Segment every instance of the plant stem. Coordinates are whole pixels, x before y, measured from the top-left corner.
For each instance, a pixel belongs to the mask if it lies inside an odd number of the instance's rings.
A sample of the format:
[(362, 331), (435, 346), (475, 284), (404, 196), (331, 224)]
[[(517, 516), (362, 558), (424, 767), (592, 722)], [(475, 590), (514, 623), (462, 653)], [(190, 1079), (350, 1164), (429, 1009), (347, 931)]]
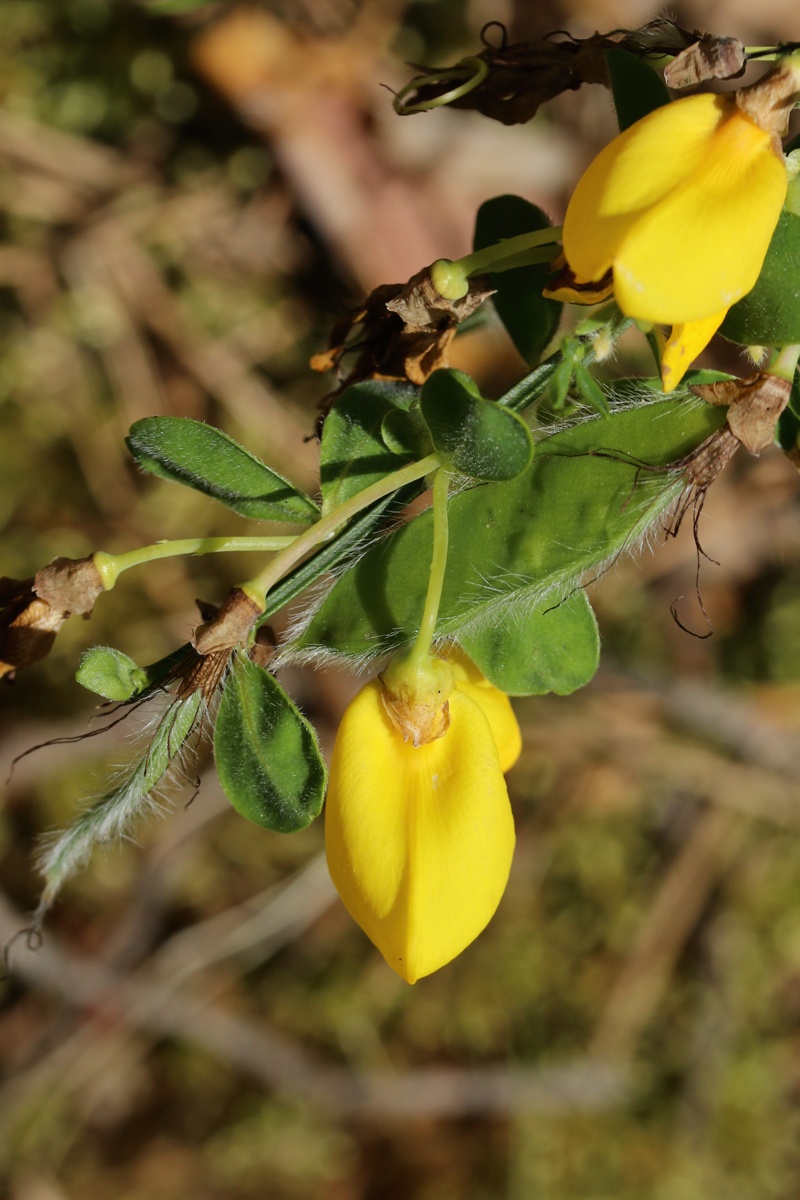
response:
[(791, 382), (793, 380), (798, 361), (800, 357), (800, 344), (789, 344), (775, 351), (766, 370), (767, 374), (774, 375)]
[(100, 550), (96, 553), (93, 560), (102, 578), (106, 591), (112, 589), (121, 573), (131, 568), (159, 559), (182, 555), (200, 556), (210, 553), (220, 553), (238, 551), (281, 551), (287, 548), (297, 539), (297, 535), (265, 537), (212, 537), (163, 541), (118, 555), (111, 555)]
[(357, 514), (390, 493), (435, 471), (442, 462), (436, 454), (432, 454), (392, 473), (356, 494), (294, 540), (292, 544), (274, 558), (253, 578), (237, 586), (257, 603), (263, 606), (270, 589), (280, 580), (313, 548), (330, 539)]
[(433, 486), (433, 549), (427, 593), (419, 630), (406, 662), (414, 665), (423, 663), (429, 659), (434, 638), (446, 569), (449, 537), (448, 497), (451, 474), (447, 468), (441, 466), (436, 474)]
[[(392, 105), (398, 114), (405, 115), (428, 110), (447, 105), (467, 94), (482, 83), (488, 74), (489, 68), (487, 62), (475, 57), (468, 57), (463, 59), (453, 68), (414, 78), (395, 95)], [(437, 84), (450, 80), (458, 81), (457, 86), (430, 100), (409, 104), (405, 104), (405, 96), (426, 85)]]
[(503, 240), (457, 260), (439, 260), (431, 267), (431, 278), (438, 292), (447, 299), (454, 300), (466, 295), (469, 287), (468, 278), (475, 274), (500, 272), (533, 263), (550, 261), (560, 248), (561, 227), (549, 227)]

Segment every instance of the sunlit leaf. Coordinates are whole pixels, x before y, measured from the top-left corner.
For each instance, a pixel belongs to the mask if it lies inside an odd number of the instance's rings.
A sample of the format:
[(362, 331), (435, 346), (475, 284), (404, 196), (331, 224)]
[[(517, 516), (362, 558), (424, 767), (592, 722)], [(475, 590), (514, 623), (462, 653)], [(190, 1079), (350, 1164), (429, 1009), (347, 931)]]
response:
[(160, 477), (183, 484), (214, 498), (244, 517), (268, 521), (308, 522), (318, 518), (319, 512), (313, 501), (233, 439), (217, 428), (189, 418), (169, 417), (151, 417), (134, 422), (126, 442), (139, 468)]
[(254, 823), (276, 832), (289, 833), (306, 827), (321, 811), (327, 776), (314, 729), (302, 715), (272, 675), (242, 654), (235, 659), (221, 699), (216, 725), (214, 748), (216, 764), (222, 786), (233, 807)]

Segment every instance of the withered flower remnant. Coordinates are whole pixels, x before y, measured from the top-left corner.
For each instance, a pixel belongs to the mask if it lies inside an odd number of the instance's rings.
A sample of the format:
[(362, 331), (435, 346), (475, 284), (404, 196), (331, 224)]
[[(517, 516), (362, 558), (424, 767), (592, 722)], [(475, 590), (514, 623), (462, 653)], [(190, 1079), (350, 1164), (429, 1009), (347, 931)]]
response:
[(92, 558), (75, 560), (59, 557), (43, 568), (30, 580), (17, 580), (6, 577), (0, 578), (0, 678), (12, 679), (17, 670), (30, 666), (44, 658), (49, 652), (61, 627), (71, 614), (89, 616), (99, 594), (106, 589)]
[[(446, 299), (435, 289), (428, 266), (404, 284), (381, 285), (368, 296), (362, 307), (336, 324), (331, 332), (329, 349), (313, 356), (310, 365), (316, 371), (336, 370), (339, 377), (338, 385), (326, 398), (326, 412), (338, 395), (349, 386), (367, 380), (405, 380), (420, 387), (436, 369), (448, 366), (448, 350), (459, 323), (476, 311), (492, 291), (484, 278), (471, 279), (468, 294), (457, 300)], [(358, 355), (349, 370), (342, 369), (342, 360), (350, 352)]]

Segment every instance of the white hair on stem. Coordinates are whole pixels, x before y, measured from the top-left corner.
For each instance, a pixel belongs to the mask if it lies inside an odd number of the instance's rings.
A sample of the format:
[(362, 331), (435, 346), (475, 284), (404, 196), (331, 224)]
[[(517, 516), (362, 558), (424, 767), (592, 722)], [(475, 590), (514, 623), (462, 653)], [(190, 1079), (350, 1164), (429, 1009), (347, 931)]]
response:
[(96, 845), (130, 838), (132, 826), (144, 815), (164, 812), (166, 805), (165, 786), (186, 770), (190, 743), (195, 744), (194, 734), (199, 734), (208, 712), (202, 693), (196, 690), (184, 699), (172, 699), (165, 711), (152, 717), (142, 734), (149, 733), (149, 742), (145, 753), (115, 787), (84, 810), (69, 828), (46, 838), (38, 863), (46, 882), (34, 919), (34, 927), (38, 926), (66, 880), (86, 863)]

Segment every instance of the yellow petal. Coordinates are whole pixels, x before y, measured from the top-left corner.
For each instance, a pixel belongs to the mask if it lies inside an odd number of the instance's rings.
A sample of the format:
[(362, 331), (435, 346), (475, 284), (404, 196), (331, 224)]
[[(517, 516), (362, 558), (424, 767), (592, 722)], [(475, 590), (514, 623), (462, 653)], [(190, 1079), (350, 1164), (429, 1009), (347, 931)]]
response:
[(734, 303), (752, 289), (758, 277), (786, 195), (787, 177), (783, 160), (773, 152), (771, 137), (736, 109), (711, 138), (704, 161), (685, 183), (638, 219), (623, 240), (614, 260), (615, 295), (620, 308), (628, 315), (661, 323), (679, 324), (704, 319)]
[(662, 355), (661, 366), (662, 385), (664, 392), (669, 393), (678, 385), (689, 366), (707, 345), (721, 324), (728, 310), (724, 308), (709, 317), (673, 326)]
[(453, 647), (446, 655), (454, 671), (457, 688), (469, 696), (481, 707), (488, 721), (498, 750), (502, 772), (507, 772), (518, 760), (522, 747), (521, 731), (509, 697), (489, 682), (469, 658), (458, 647)]
[(681, 324), (707, 317), (745, 295), (755, 284), (786, 194), (787, 178), (782, 155), (777, 152), (773, 137), (738, 109), (732, 97), (705, 95), (685, 98), (657, 109), (613, 140), (595, 159), (578, 184), (565, 217), (563, 241), (567, 261), (579, 280), (600, 278), (609, 268), (613, 269), (616, 301), (626, 315), (658, 323)]
[(386, 714), (379, 681), (372, 681), (355, 697), (343, 716), (333, 753), (326, 810), (326, 849), (331, 876), (347, 909), (399, 975), (411, 983), (441, 967), (464, 949), (488, 923), (502, 896), (510, 868), (514, 844), (513, 820), (495, 743), (484, 712), (466, 695), (456, 690), (450, 698), (451, 726), (443, 737), (418, 748), (404, 741)]
[(630, 229), (642, 213), (660, 202), (702, 166), (715, 132), (729, 111), (730, 102), (713, 95), (700, 95), (676, 101), (655, 110), (623, 132), (603, 149), (590, 165), (579, 182), (568, 206), (563, 229), (564, 251), (570, 267), (583, 280), (599, 279), (611, 266)]

